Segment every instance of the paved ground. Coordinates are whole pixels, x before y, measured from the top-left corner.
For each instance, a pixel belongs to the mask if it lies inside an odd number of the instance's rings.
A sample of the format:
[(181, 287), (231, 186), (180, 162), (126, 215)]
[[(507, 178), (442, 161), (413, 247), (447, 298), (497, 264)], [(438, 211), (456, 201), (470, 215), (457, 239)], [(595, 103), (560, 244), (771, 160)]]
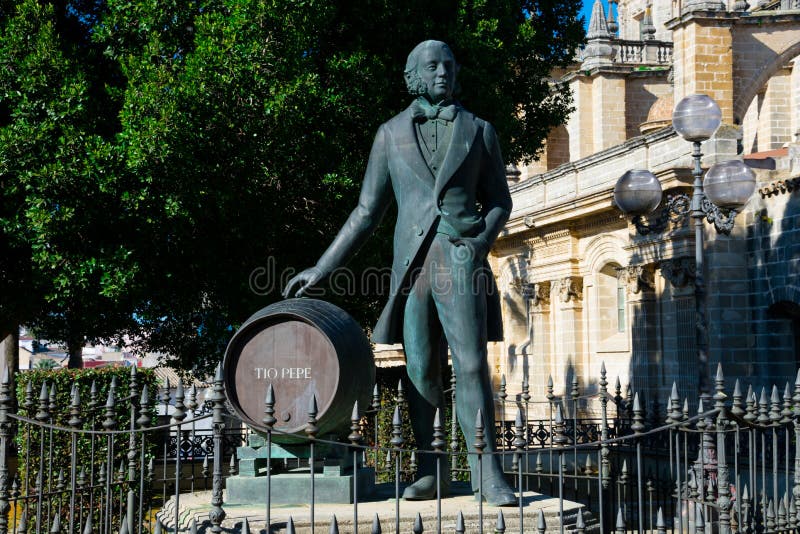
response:
[[(383, 484), (376, 487), (376, 493), (358, 504), (359, 533), (371, 533), (374, 518), (377, 513), (383, 533), (396, 531), (394, 484)], [(466, 483), (454, 483), (453, 495), (441, 501), (443, 532), (455, 532), (456, 517), (460, 511), (464, 515), (466, 532), (478, 532), (479, 506)], [(523, 497), (523, 532), (535, 532), (539, 510), (543, 511), (546, 524), (546, 532), (560, 532), (558, 499), (533, 492), (526, 492)], [(241, 533), (243, 522), (247, 518), (251, 534), (264, 533), (266, 507), (253, 505), (237, 505), (227, 503), (223, 505), (227, 515), (222, 527), (229, 532)], [(437, 532), (436, 501), (407, 501), (399, 500), (399, 516), (400, 532), (412, 532), (414, 520), (420, 514), (425, 532)], [(297, 534), (311, 532), (311, 507), (307, 505), (272, 505), (271, 512), (271, 532), (285, 532), (288, 519), (292, 518)], [(353, 532), (353, 504), (315, 504), (315, 532), (328, 532), (334, 515), (336, 516), (340, 532)], [(181, 528), (189, 528), (193, 519), (197, 520), (200, 532), (206, 529), (211, 495), (206, 491), (181, 495), (180, 502)], [(519, 532), (519, 506), (502, 508), (507, 532)], [(578, 503), (564, 501), (565, 530), (574, 530), (578, 512), (582, 508)], [(483, 505), (484, 532), (494, 532), (499, 508)], [(174, 502), (170, 501), (161, 514), (167, 527), (174, 525)], [(597, 531), (596, 520), (585, 510), (583, 517), (588, 531)], [(280, 487), (274, 486), (273, 492), (280, 491)]]

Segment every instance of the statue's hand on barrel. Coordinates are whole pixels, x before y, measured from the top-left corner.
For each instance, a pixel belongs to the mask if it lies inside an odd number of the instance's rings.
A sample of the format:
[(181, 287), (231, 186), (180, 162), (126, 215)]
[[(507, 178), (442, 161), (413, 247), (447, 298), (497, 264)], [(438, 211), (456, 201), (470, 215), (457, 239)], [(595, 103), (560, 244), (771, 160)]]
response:
[[(316, 267), (312, 267), (307, 269), (306, 269), (293, 277), (289, 280), (282, 294), (284, 298), (289, 298), (293, 296), (297, 298), (301, 297), (305, 294), (307, 290), (315, 286), (324, 278), (324, 274), (322, 270)], [(299, 285), (299, 289), (293, 294), (294, 287)]]

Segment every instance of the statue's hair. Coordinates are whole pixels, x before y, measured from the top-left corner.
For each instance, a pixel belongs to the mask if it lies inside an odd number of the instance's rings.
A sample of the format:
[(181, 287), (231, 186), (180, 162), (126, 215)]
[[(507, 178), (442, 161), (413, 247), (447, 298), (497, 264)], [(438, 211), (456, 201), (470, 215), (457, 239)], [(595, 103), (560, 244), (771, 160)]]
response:
[[(454, 54), (447, 44), (443, 42), (435, 40), (427, 40), (417, 44), (409, 54), (405, 65), (404, 76), (408, 92), (414, 96), (420, 96), (426, 94), (427, 88), (418, 73), (418, 69), (419, 55), (425, 48), (433, 46), (438, 46), (446, 49), (455, 60)], [(458, 70), (459, 66), (456, 62), (456, 73)]]

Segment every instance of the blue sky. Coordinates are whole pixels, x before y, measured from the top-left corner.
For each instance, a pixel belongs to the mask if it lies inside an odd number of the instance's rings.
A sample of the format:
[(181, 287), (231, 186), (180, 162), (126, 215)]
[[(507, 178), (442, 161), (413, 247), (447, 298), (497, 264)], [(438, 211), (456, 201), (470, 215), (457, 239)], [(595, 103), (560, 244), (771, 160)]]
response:
[[(593, 4), (595, 0), (583, 0), (583, 6), (581, 12), (581, 14), (584, 16), (587, 27), (590, 18)], [(607, 13), (607, 2), (603, 0), (603, 4)]]

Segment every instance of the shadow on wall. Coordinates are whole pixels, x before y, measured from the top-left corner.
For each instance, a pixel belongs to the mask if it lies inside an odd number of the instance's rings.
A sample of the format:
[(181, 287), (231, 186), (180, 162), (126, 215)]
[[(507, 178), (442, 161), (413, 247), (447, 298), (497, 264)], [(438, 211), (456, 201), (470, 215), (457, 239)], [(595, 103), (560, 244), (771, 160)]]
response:
[(800, 191), (793, 191), (760, 200), (761, 209), (754, 213), (747, 230), (748, 254), (748, 272), (751, 287), (750, 300), (754, 356), (749, 371), (764, 382), (782, 382), (793, 378), (800, 361)]

